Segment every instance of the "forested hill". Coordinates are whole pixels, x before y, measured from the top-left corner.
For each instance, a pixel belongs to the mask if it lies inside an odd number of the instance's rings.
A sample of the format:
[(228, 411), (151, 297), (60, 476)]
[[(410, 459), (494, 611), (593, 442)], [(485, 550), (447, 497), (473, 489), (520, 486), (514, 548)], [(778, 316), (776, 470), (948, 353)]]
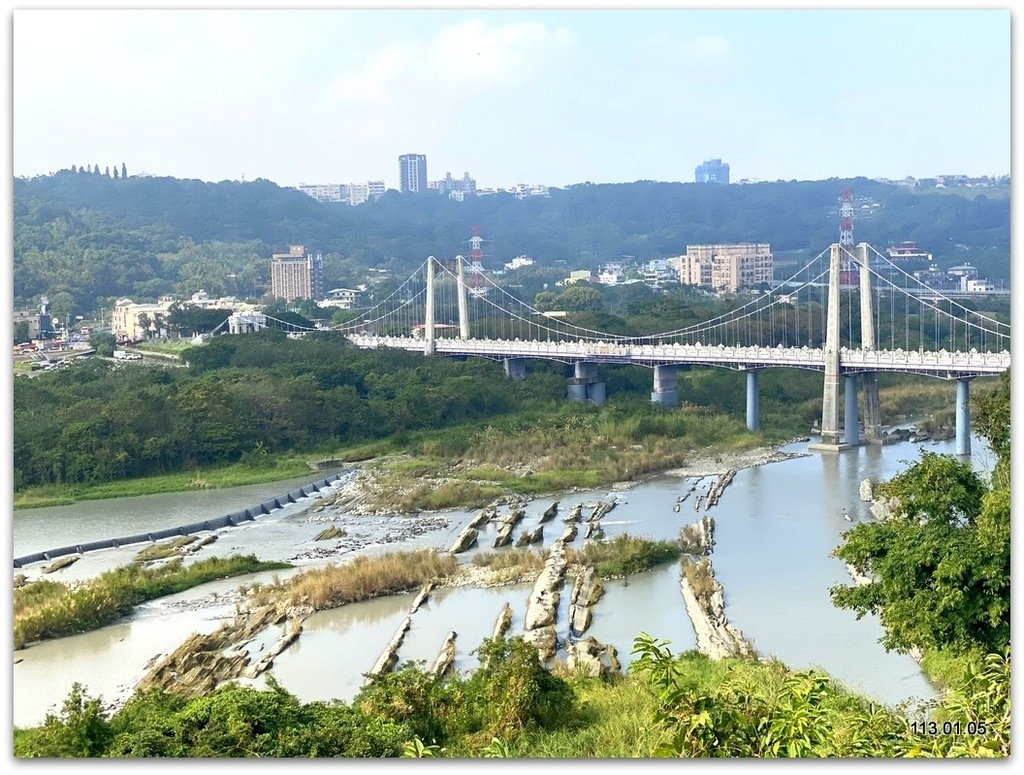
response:
[[(596, 268), (600, 263), (631, 255), (638, 260), (679, 255), (688, 243), (767, 241), (776, 252), (804, 251), (815, 254), (837, 239), (839, 194), (844, 186), (853, 190), (855, 207), (855, 238), (883, 248), (892, 241), (913, 240), (940, 259), (974, 260), (980, 266), (1008, 253), (1010, 226), (1008, 197), (982, 194), (969, 198), (946, 192), (921, 193), (864, 179), (766, 183), (724, 186), (642, 181), (624, 184), (583, 184), (551, 190), (549, 199), (516, 200), (510, 193), (476, 197), (459, 202), (435, 195), (404, 195), (390, 191), (381, 200), (354, 207), (318, 202), (297, 191), (264, 180), (214, 183), (158, 177), (111, 178), (100, 174), (64, 171), (49, 176), (14, 180), (14, 290), (16, 303), (31, 301), (40, 294), (68, 293), (78, 307), (91, 307), (96, 299), (120, 296), (155, 297), (161, 293), (228, 292), (249, 295), (265, 288), (269, 255), (296, 243), (326, 254), (329, 285), (354, 267), (386, 264), (399, 271), (417, 266), (428, 255), (467, 253), (471, 226), (480, 225), (489, 269), (524, 253), (543, 265), (563, 260), (570, 268)], [(994, 280), (1009, 276), (1008, 258), (986, 270)]]

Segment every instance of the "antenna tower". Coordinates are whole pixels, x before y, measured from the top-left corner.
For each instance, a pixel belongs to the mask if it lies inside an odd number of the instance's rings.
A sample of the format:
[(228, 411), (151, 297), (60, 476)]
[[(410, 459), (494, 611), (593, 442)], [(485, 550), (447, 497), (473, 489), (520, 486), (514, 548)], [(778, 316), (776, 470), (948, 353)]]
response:
[(847, 188), (842, 188), (841, 193), (840, 226), (840, 236), (839, 243), (844, 252), (852, 253), (854, 247), (853, 228), (853, 212), (851, 191)]
[(469, 241), (471, 246), (470, 257), (471, 265), (481, 265), (484, 254), (481, 245), (485, 241), (480, 235), (480, 226), (474, 224), (471, 228), (471, 237)]

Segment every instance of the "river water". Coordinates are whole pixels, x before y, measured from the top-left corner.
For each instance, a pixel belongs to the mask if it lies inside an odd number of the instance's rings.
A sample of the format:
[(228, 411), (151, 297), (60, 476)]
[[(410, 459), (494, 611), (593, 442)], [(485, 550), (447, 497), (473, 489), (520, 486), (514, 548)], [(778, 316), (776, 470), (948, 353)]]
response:
[[(708, 513), (716, 519), (716, 544), (711, 560), (726, 591), (726, 613), (763, 657), (776, 656), (792, 668), (820, 667), (854, 690), (891, 706), (935, 695), (911, 657), (885, 652), (878, 642), (883, 630), (876, 619), (833, 608), (828, 587), (851, 583), (843, 565), (829, 555), (853, 523), (872, 518), (857, 492), (862, 479), (886, 480), (918, 458), (920, 445), (905, 443), (888, 446), (866, 446), (840, 454), (810, 454), (740, 470), (715, 506), (697, 511), (694, 506), (715, 479), (663, 475), (625, 490), (606, 489), (542, 498), (527, 504), (527, 516), (514, 533), (533, 527), (549, 504), (558, 499), (559, 515), (545, 526), (545, 547), (563, 533), (562, 518), (574, 504), (616, 499), (618, 505), (601, 520), (607, 538), (623, 533), (659, 539), (676, 539), (680, 527)], [(44, 642), (13, 653), (13, 724), (34, 725), (59, 706), (77, 680), (91, 694), (112, 702), (130, 691), (152, 659), (175, 648), (189, 633), (212, 630), (235, 611), (233, 593), (241, 584), (286, 577), (309, 567), (366, 553), (431, 546), (446, 549), (476, 510), (398, 517), (358, 516), (325, 508), (316, 496), (241, 526), (226, 529), (195, 557), (244, 553), (295, 562), (295, 569), (220, 581), (145, 604), (121, 622), (90, 633)], [(129, 498), (15, 512), (13, 556), (74, 543), (192, 522), (256, 504), (320, 477), (311, 477), (225, 490)], [(310, 616), (298, 641), (275, 660), (271, 674), (303, 701), (351, 699), (410, 608), (413, 593), (349, 605)], [(587, 634), (614, 646), (623, 665), (629, 665), (633, 640), (641, 630), (668, 642), (673, 654), (695, 648), (696, 640), (680, 594), (678, 564), (674, 563), (623, 580), (608, 581)], [(449, 631), (457, 632), (455, 669), (467, 673), (479, 664), (473, 651), (490, 633), (505, 601), (513, 609), (512, 635), (521, 631), (531, 584), (489, 588), (437, 589), (415, 615), (398, 655), (401, 662), (418, 661), (430, 667)], [(90, 552), (73, 565), (48, 577), (64, 581), (86, 578), (130, 561), (140, 546)], [(497, 528), (491, 523), (482, 530), (478, 547), (458, 556), (468, 563), (476, 551), (489, 551)], [(989, 471), (994, 460), (981, 439), (974, 439), (974, 465)], [(348, 537), (330, 542), (312, 541), (328, 522), (346, 529)], [(559, 639), (565, 639), (567, 603), (572, 581), (566, 581), (557, 623)], [(953, 454), (953, 440), (923, 446), (930, 451)], [(781, 447), (785, 452), (806, 453), (805, 442)], [(41, 563), (21, 570), (34, 579), (40, 575)], [(676, 509), (676, 500), (696, 483), (697, 489)], [(580, 548), (585, 540), (581, 531), (571, 545)]]

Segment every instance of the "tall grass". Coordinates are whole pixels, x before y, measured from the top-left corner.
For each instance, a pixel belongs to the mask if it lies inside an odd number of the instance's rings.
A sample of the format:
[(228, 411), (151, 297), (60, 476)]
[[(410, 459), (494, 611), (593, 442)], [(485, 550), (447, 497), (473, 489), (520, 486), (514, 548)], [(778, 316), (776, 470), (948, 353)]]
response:
[(158, 568), (146, 568), (134, 564), (108, 571), (75, 587), (51, 581), (39, 581), (14, 590), (14, 649), (22, 648), (29, 643), (87, 631), (104, 626), (129, 613), (134, 606), (151, 599), (183, 591), (210, 581), (265, 570), (292, 567), (286, 563), (260, 561), (254, 555), (236, 556), (225, 558), (209, 558), (184, 567), (180, 557)]
[(570, 547), (566, 554), (568, 562), (580, 562), (594, 566), (596, 574), (603, 578), (619, 577), (641, 572), (663, 563), (670, 562), (679, 557), (681, 550), (677, 541), (655, 541), (648, 539), (621, 534), (613, 539), (606, 541), (588, 541), (582, 550)]
[(643, 759), (649, 757), (662, 733), (650, 722), (657, 707), (652, 690), (642, 682), (629, 675), (611, 681), (592, 678), (572, 678), (571, 682), (578, 698), (578, 717), (572, 725), (552, 731), (529, 731), (520, 736), (513, 744), (511, 755), (517, 758), (599, 759)]
[(310, 606), (315, 610), (323, 610), (376, 597), (403, 592), (418, 588), (427, 582), (452, 575), (458, 569), (458, 562), (452, 555), (431, 549), (413, 551), (392, 552), (378, 556), (358, 555), (349, 563), (308, 570), (290, 579), (286, 588), (287, 601), (294, 605)]
[(501, 579), (513, 579), (526, 575), (537, 574), (542, 570), (545, 560), (545, 552), (524, 548), (512, 548), (502, 551), (481, 551), (473, 555), (472, 562), (474, 566), (486, 568)]

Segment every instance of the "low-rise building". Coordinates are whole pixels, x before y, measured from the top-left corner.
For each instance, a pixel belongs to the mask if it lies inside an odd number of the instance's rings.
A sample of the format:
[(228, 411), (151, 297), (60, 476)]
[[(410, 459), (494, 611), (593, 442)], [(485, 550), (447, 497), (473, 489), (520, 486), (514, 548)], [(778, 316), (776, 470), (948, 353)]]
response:
[(582, 269), (580, 270), (572, 270), (567, 278), (565, 278), (563, 282), (566, 286), (580, 282), (592, 282), (596, 280), (590, 269)]
[(614, 286), (623, 282), (625, 278), (625, 272), (621, 264), (617, 263), (610, 263), (603, 266), (597, 277), (597, 282), (604, 285)]
[(348, 310), (353, 309), (357, 306), (360, 295), (360, 291), (356, 289), (338, 288), (328, 291), (325, 295), (324, 300), (318, 303), (318, 306), (344, 309)]
[(534, 264), (534, 260), (524, 255), (520, 255), (512, 259), (512, 261), (503, 265), (506, 270), (515, 270), (524, 267), (531, 266)]
[(918, 247), (914, 241), (903, 241), (895, 245), (890, 245), (887, 250), (888, 257), (895, 261), (926, 261), (930, 262), (932, 259), (932, 254)]
[(992, 293), (995, 289), (994, 283), (986, 279), (973, 279), (971, 280), (965, 280), (963, 284), (963, 290), (968, 293)]
[(167, 331), (165, 324), (172, 306), (177, 300), (172, 296), (162, 296), (157, 302), (147, 303), (136, 303), (128, 298), (119, 299), (115, 304), (112, 315), (111, 326), (112, 333), (119, 341), (137, 341), (154, 336), (165, 336)]

